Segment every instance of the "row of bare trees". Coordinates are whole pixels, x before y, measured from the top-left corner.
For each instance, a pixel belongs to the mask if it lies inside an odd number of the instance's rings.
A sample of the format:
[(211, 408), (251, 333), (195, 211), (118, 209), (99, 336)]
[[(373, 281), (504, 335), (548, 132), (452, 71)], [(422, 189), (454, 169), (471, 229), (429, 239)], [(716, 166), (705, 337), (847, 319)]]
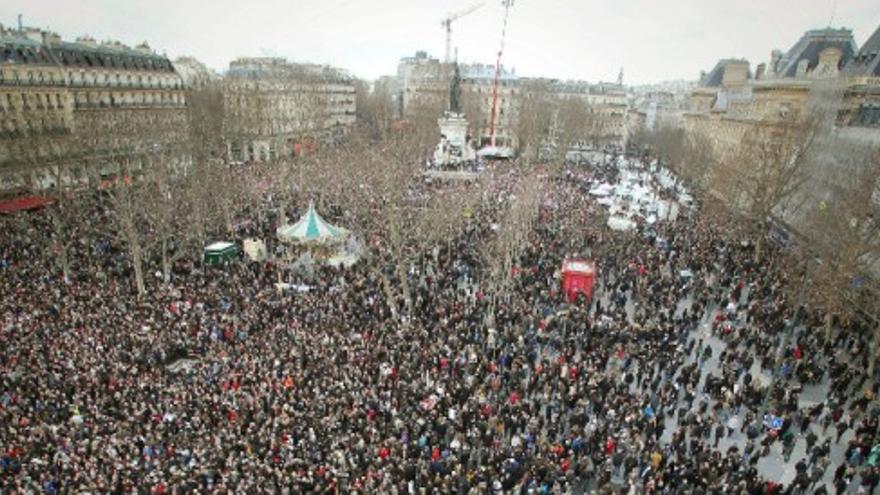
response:
[(880, 350), (880, 288), (877, 281), (880, 267), (880, 148), (875, 143), (853, 140), (844, 129), (835, 127), (844, 94), (838, 81), (815, 82), (808, 100), (800, 110), (777, 116), (743, 116), (734, 140), (726, 146), (717, 146), (705, 133), (697, 132), (687, 133), (681, 128), (661, 127), (651, 132), (642, 131), (635, 138), (671, 166), (688, 185), (709, 202), (723, 201), (737, 218), (735, 228), (754, 241), (756, 262), (764, 262), (769, 222), (773, 219), (799, 232), (797, 250), (790, 252), (788, 266), (803, 273), (803, 277), (791, 277), (796, 300), (807, 302), (810, 308), (824, 315), (829, 336), (835, 322), (845, 324), (859, 322), (872, 330), (871, 369)]
[(514, 182), (503, 185), (496, 200), (499, 204), (499, 211), (495, 214), (496, 222), (492, 224), (493, 235), (483, 247), (482, 257), (485, 270), (484, 279), (487, 283), (490, 307), (486, 315), (487, 319), (486, 323), (489, 328), (493, 327), (496, 308), (502, 296), (509, 292), (512, 271), (527, 246), (529, 238), (538, 220), (542, 204), (548, 192), (548, 175), (541, 167), (532, 167), (507, 177)]
[(581, 98), (576, 96), (560, 97), (554, 93), (548, 82), (537, 80), (523, 83), (519, 90), (516, 105), (515, 127), (514, 131), (518, 139), (521, 159), (528, 164), (542, 158), (560, 164), (564, 159), (570, 146), (581, 140), (591, 140), (599, 130), (599, 119), (592, 108)]
[(73, 264), (86, 264), (88, 260), (72, 258), (90, 252), (89, 243), (97, 236), (111, 239), (114, 245), (125, 253), (133, 276), (133, 285), (141, 297), (147, 292), (145, 269), (151, 259), (159, 259), (163, 282), (170, 283), (173, 264), (184, 257), (198, 260), (205, 244), (211, 237), (223, 233), (233, 221), (244, 188), (241, 180), (231, 181), (220, 164), (225, 156), (225, 143), (222, 95), (218, 87), (209, 85), (189, 92), (189, 106), (153, 109), (83, 110), (77, 119), (77, 127), (65, 133), (28, 135), (20, 138), (16, 161), (42, 172), (28, 174), (34, 181), (30, 185), (35, 192), (52, 197), (55, 203), (46, 210), (51, 230), (44, 243), (48, 261), (62, 272), (66, 280), (70, 280)]

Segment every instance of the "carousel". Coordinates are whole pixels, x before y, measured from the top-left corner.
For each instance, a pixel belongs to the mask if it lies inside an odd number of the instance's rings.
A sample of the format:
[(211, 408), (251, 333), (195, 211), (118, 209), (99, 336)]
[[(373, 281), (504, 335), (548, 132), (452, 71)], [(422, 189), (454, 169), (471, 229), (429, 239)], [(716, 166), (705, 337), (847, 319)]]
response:
[(349, 230), (327, 223), (317, 212), (313, 203), (310, 203), (308, 209), (297, 222), (279, 227), (276, 231), (277, 238), (286, 245), (286, 257), (290, 262), (295, 260), (330, 264), (336, 266), (342, 265), (351, 267), (359, 258), (359, 251), (357, 243)]

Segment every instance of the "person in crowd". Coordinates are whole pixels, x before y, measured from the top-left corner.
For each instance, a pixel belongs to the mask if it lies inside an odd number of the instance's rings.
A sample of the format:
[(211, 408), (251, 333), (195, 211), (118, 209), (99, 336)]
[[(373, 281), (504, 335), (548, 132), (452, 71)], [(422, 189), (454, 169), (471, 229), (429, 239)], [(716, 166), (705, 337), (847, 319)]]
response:
[[(316, 267), (308, 276), (280, 263), (238, 261), (219, 268), (178, 261), (171, 284), (149, 279), (150, 290), (141, 299), (129, 288), (131, 267), (118, 240), (109, 233), (107, 200), (95, 196), (90, 215), (71, 225), (71, 279), (65, 282), (47, 262), (43, 249), (54, 242), (51, 212), (28, 212), (25, 218), (2, 218), (0, 304), (0, 493), (525, 493), (825, 493), (855, 485), (872, 494), (880, 480), (872, 450), (877, 444), (876, 378), (846, 356), (866, 346), (865, 335), (844, 328), (827, 340), (825, 332), (788, 325), (796, 310), (785, 291), (786, 275), (755, 259), (754, 247), (736, 238), (713, 218), (693, 212), (651, 227), (662, 247), (641, 226), (630, 232), (611, 232), (601, 207), (584, 190), (593, 181), (617, 181), (621, 158), (557, 176), (514, 264), (517, 269), (503, 284), (491, 282), (483, 253), (505, 208), (489, 199), (477, 209), (458, 235), (417, 256), (409, 273), (410, 301), (390, 300), (382, 279), (388, 274), (380, 244), (352, 268)], [(555, 275), (565, 257), (590, 251), (601, 276), (594, 298), (567, 304)], [(271, 239), (277, 221), (264, 201), (243, 210), (250, 222), (237, 236)], [(805, 399), (805, 367), (828, 392), (819, 405)], [(510, 192), (518, 171), (493, 180), (488, 199)], [(276, 290), (278, 276), (310, 286), (307, 292)], [(785, 332), (795, 351), (776, 354)], [(644, 179), (661, 190), (657, 171)], [(329, 218), (342, 221), (346, 213), (335, 208)], [(795, 476), (781, 483), (786, 464)], [(851, 395), (853, 386), (873, 393)]]

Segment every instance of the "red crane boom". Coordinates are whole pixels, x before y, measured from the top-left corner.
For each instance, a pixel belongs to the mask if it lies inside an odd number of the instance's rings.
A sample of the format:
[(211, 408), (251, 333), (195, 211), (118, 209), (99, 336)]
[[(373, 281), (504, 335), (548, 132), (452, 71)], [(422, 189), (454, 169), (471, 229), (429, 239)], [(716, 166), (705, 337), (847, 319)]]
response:
[(488, 129), (490, 145), (494, 147), (496, 143), (495, 138), (495, 121), (497, 113), (498, 88), (501, 71), (501, 60), (504, 50), (507, 24), (508, 20), (509, 9), (513, 4), (513, 0), (502, 0), (502, 3), (505, 8), (503, 22), (500, 47), (497, 56), (492, 95), (492, 103)]

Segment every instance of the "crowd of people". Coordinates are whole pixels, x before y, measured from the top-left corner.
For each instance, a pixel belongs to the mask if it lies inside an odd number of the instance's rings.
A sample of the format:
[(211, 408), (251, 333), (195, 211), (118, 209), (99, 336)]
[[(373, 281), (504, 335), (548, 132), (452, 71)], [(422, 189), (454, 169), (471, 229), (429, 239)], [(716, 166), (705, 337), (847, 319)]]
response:
[[(873, 493), (880, 479), (875, 377), (865, 375), (863, 335), (843, 329), (825, 332), (811, 316), (798, 318), (786, 290), (786, 274), (755, 258), (754, 247), (695, 211), (630, 232), (612, 232), (605, 226), (606, 214), (584, 191), (592, 179), (613, 181), (620, 159), (554, 175), (539, 216), (506, 284), (487, 284), (484, 249), (503, 210), (517, 172), (484, 171), (498, 176), (459, 236), (419, 255), (411, 270), (412, 318), (400, 318), (404, 306), (389, 302), (381, 282), (380, 256), (370, 256), (350, 269), (318, 268), (308, 278), (309, 291), (278, 292), (277, 278), (296, 279), (283, 264), (240, 261), (211, 269), (194, 260), (180, 264), (170, 286), (156, 279), (143, 299), (133, 292), (126, 258), (101, 231), (100, 215), (84, 219), (73, 246), (74, 276), (65, 281), (40, 252), (52, 218), (44, 211), (4, 218), (0, 253), (0, 492), (5, 493), (716, 493)], [(557, 274), (564, 258), (589, 255), (600, 269), (596, 297), (565, 304)], [(274, 218), (253, 210), (249, 235), (273, 236)], [(827, 386), (827, 397), (813, 404), (802, 397), (803, 388)]]

